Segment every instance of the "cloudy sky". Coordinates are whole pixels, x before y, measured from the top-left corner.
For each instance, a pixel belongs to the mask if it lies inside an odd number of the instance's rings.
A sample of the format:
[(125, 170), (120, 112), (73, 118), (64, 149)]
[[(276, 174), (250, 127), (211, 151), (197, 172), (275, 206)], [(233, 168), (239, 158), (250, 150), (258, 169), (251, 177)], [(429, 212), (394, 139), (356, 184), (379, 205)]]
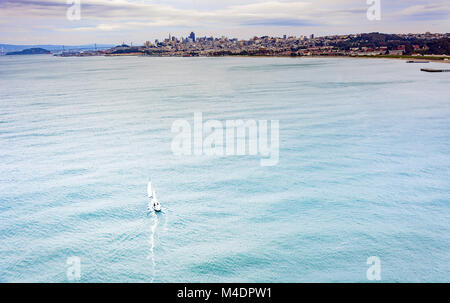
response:
[[(375, 31), (393, 33), (422, 32), (448, 32), (450, 28), (450, 0), (308, 0), (300, 1), (294, 0), (0, 0), (0, 43), (21, 44), (64, 44), (69, 45), (95, 43), (119, 43), (123, 42), (141, 44), (145, 41), (164, 38), (171, 34), (178, 37), (187, 35), (194, 30), (198, 36), (210, 35), (243, 38), (265, 35), (280, 36), (284, 34), (297, 36), (314, 34), (319, 35), (370, 32)], [(370, 21), (367, 17), (367, 11), (372, 1), (381, 1), (381, 21)], [(67, 12), (77, 1), (81, 3), (80, 20), (69, 20)]]

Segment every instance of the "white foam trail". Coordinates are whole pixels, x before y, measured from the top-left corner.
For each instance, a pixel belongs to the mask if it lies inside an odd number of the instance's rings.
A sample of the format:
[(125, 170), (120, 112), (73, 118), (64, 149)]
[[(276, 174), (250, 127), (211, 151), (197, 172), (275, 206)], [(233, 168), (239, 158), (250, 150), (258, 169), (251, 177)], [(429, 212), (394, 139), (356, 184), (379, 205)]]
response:
[(153, 271), (152, 278), (152, 283), (154, 278), (156, 269), (156, 263), (154, 254), (155, 242), (155, 236), (157, 227), (159, 223), (159, 220), (157, 215), (153, 212), (152, 211), (152, 215), (154, 223), (153, 224), (151, 228), (151, 233), (149, 241), (150, 245), (150, 252), (148, 256), (147, 255), (147, 260), (150, 259), (151, 259), (152, 263), (152, 273)]

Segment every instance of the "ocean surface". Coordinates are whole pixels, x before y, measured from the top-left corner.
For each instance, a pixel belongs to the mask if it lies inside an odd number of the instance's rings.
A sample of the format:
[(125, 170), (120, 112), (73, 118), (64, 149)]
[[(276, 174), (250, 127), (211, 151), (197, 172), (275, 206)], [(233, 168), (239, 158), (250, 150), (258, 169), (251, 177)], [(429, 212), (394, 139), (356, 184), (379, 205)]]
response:
[[(81, 282), (367, 282), (367, 257), (376, 256), (381, 259), (381, 279), (385, 282), (450, 282), (450, 73), (420, 73), (420, 67), (450, 67), (444, 63), (408, 64), (401, 60), (325, 58), (179, 58), (111, 57), (61, 58), (45, 55), (0, 57), (0, 282), (68, 282), (66, 259), (76, 256), (81, 260)], [(278, 166), (262, 167), (259, 156), (175, 156), (171, 149), (173, 122), (179, 118), (193, 122), (193, 112), (202, 112), (204, 121), (235, 119), (280, 120), (280, 155)], [(151, 177), (164, 211), (158, 215), (147, 212), (147, 183)]]

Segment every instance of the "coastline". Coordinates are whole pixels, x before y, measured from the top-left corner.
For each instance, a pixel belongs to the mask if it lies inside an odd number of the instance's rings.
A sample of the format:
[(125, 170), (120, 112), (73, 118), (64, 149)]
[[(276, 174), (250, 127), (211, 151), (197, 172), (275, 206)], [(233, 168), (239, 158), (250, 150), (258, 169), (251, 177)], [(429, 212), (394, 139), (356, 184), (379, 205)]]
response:
[(150, 55), (138, 52), (134, 52), (132, 53), (106, 54), (84, 55), (65, 55), (63, 56), (55, 54), (21, 54), (4, 56), (0, 56), (1, 57), (28, 56), (41, 56), (50, 55), (56, 57), (104, 57), (125, 57), (129, 56), (144, 57), (159, 57), (190, 58), (203, 58), (226, 57), (266, 58), (320, 58), (341, 59), (345, 58), (352, 59), (386, 59), (407, 61), (412, 60), (423, 61), (427, 61), (437, 63), (443, 63), (450, 64), (450, 56), (413, 56), (407, 55), (403, 56), (397, 55), (391, 55), (355, 56), (346, 55), (332, 56), (322, 55), (300, 56), (272, 55), (231, 55), (209, 56), (204, 56), (200, 55), (196, 56), (186, 56)]
[(210, 56), (168, 56), (148, 55), (140, 53), (134, 52), (132, 53), (108, 54), (97, 55), (83, 56), (58, 56), (61, 57), (90, 57), (94, 56), (115, 57), (137, 56), (140, 57), (166, 57), (189, 58), (193, 58), (197, 57), (199, 58), (228, 57), (245, 57), (249, 58), (253, 57), (262, 58), (336, 58), (334, 59), (343, 58), (366, 59), (389, 59), (406, 61), (411, 60), (424, 60), (432, 62), (450, 63), (450, 57), (446, 56), (440, 56), (436, 57), (430, 56), (401, 56), (397, 55), (393, 56), (386, 55), (364, 56), (328, 56), (324, 55), (306, 56), (296, 56), (274, 55), (232, 55)]

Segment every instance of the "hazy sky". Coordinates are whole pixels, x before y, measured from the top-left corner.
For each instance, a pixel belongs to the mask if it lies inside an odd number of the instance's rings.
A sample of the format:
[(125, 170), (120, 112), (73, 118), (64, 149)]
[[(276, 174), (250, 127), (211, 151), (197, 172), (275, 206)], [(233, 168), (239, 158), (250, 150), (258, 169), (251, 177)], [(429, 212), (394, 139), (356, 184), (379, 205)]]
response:
[[(243, 38), (265, 35), (280, 36), (284, 34), (296, 36), (314, 34), (318, 35), (369, 32), (375, 31), (393, 33), (422, 32), (450, 32), (450, 0), (381, 0), (381, 21), (370, 21), (367, 17), (367, 10), (371, 5), (366, 3), (379, 0), (307, 0), (303, 1), (289, 0), (119, 0), (0, 0), (0, 43), (23, 44), (63, 44), (112, 43), (131, 42), (141, 45), (144, 41), (164, 38), (171, 34), (178, 37), (187, 35), (194, 30), (198, 36), (210, 35)], [(81, 19), (70, 21), (67, 16), (67, 10), (77, 1), (81, 2)]]

